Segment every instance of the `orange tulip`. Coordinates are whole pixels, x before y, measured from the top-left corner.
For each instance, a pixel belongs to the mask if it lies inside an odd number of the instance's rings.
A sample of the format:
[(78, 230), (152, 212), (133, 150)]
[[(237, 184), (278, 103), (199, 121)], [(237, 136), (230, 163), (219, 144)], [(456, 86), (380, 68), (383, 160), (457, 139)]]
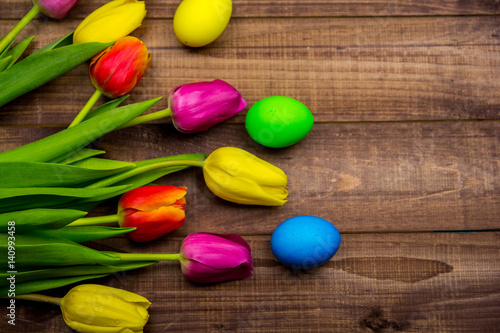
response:
[(134, 189), (124, 194), (120, 199), (118, 205), (118, 220), (121, 227), (136, 227), (136, 230), (127, 234), (128, 238), (134, 241), (141, 242), (145, 242), (153, 240), (173, 231), (183, 225), (185, 221), (186, 187), (177, 187), (169, 185), (160, 185), (156, 186), (145, 186)]
[(151, 57), (145, 45), (138, 39), (132, 36), (128, 36), (117, 40), (115, 44), (107, 48), (94, 57), (91, 62), (89, 70), (90, 79), (95, 88), (110, 98), (120, 97), (130, 93), (136, 86), (150, 64)]

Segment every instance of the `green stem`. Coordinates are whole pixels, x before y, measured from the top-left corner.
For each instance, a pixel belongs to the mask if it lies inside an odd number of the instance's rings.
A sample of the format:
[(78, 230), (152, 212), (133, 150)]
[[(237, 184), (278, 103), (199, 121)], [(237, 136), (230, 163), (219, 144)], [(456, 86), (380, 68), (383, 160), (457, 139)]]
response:
[(117, 253), (113, 252), (113, 256), (115, 256), (124, 261), (180, 261), (180, 253), (170, 254), (161, 254), (139, 253)]
[(83, 226), (100, 224), (118, 222), (118, 215), (110, 215), (106, 216), (102, 216), (94, 217), (82, 218), (78, 219), (67, 225), (68, 227), (79, 226)]
[(14, 41), (17, 36), (28, 23), (40, 12), (40, 8), (35, 4), (28, 13), (0, 40), (0, 55), (8, 45)]
[(53, 297), (39, 294), (26, 294), (24, 295), (19, 295), (15, 296), (15, 299), (21, 299), (35, 301), (40, 302), (49, 303), (57, 305), (61, 305), (62, 298)]
[(155, 162), (150, 164), (144, 165), (133, 169), (102, 180), (91, 185), (87, 186), (87, 188), (103, 188), (109, 186), (126, 179), (140, 174), (146, 172), (162, 168), (177, 166), (192, 166), (203, 167), (205, 162), (197, 160), (172, 160), (168, 161)]
[(69, 128), (74, 126), (82, 122), (92, 108), (100, 97), (101, 97), (102, 93), (101, 91), (96, 89), (92, 96), (90, 98), (72, 122), (68, 127)]
[(151, 113), (144, 115), (139, 116), (133, 119), (117, 128), (118, 129), (126, 128), (129, 127), (141, 124), (147, 122), (164, 118), (172, 116), (172, 112), (170, 108), (167, 108), (167, 109)]

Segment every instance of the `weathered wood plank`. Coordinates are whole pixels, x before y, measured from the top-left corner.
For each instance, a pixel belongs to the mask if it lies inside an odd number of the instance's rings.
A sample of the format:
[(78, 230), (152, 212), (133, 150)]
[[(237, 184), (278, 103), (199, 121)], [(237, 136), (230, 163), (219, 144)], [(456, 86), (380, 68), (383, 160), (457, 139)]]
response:
[[(356, 2), (335, 0), (331, 1), (325, 1), (305, 0), (301, 1), (295, 0), (265, 1), (259, 0), (233, 0), (233, 18), (244, 17), (294, 17), (311, 16), (315, 17), (364, 16), (397, 16), (402, 15), (406, 16), (453, 15), (492, 15), (500, 13), (500, 7), (498, 2), (494, 0), (475, 0), (471, 1), (447, 0), (437, 3), (432, 1), (404, 0), (395, 2), (381, 1), (360, 1)], [(147, 0), (146, 6), (149, 18), (172, 18), (181, 0)], [(22, 17), (32, 6), (29, 2), (22, 0), (3, 0), (0, 14), (0, 18), (8, 18), (17, 19)], [(80, 0), (69, 14), (68, 18), (83, 18), (100, 6), (105, 4), (108, 0)]]
[[(205, 133), (186, 135), (177, 133), (169, 121), (114, 132), (95, 144), (109, 152), (106, 157), (131, 161), (183, 153), (210, 152), (221, 146), (239, 146), (282, 168), (289, 175), (289, 202), (279, 208), (239, 206), (217, 198), (206, 188), (200, 169), (190, 169), (161, 179), (156, 183), (188, 186), (186, 224), (164, 239), (138, 246), (122, 237), (91, 243), (94, 248), (127, 252), (176, 253), (185, 234), (203, 231), (242, 234), (251, 244), (255, 263), (254, 278), (207, 286), (194, 285), (183, 277), (177, 263), (162, 263), (153, 267), (93, 281), (143, 294), (153, 302), (150, 321), (145, 332), (183, 331), (206, 332), (226, 330), (249, 332), (450, 332), (496, 332), (500, 323), (500, 232), (462, 233), (433, 233), (428, 231), (499, 229), (500, 203), (500, 121), (500, 92), (500, 3), (496, 0), (398, 1), (285, 1), (235, 0), (231, 24), (216, 42), (202, 49), (185, 49), (172, 33), (172, 17), (180, 0), (147, 0), (148, 17), (134, 35), (144, 40), (154, 58), (150, 69), (128, 103), (168, 94), (171, 88), (183, 83), (222, 78), (239, 89), (250, 105), (268, 95), (286, 95), (303, 101), (315, 115), (316, 126), (304, 141), (286, 149), (266, 149), (250, 140), (243, 125), (246, 111)], [(85, 64), (64, 76), (0, 109), (0, 152), (57, 132), (70, 122), (92, 93)], [(343, 234), (340, 251), (330, 262), (309, 272), (292, 272), (276, 262), (269, 248), (270, 234), (281, 221), (299, 214), (317, 215), (332, 221)], [(57, 308), (19, 301), (16, 308), (16, 328), (0, 319), (0, 331), (45, 332), (69, 332)], [(57, 21), (38, 17), (19, 37), (37, 36), (29, 53), (74, 29), (83, 17), (108, 0), (81, 0), (66, 20)], [(0, 37), (32, 6), (30, 1), (4, 0), (0, 6)], [(93, 215), (116, 213), (116, 201), (111, 201), (93, 211)], [(63, 296), (67, 287), (50, 293)], [(165, 99), (154, 110), (168, 106)], [(485, 119), (489, 121), (435, 121)]]
[[(252, 141), (241, 124), (222, 124), (197, 135), (182, 135), (170, 125), (151, 125), (125, 129), (105, 136), (98, 147), (107, 151), (109, 158), (132, 161), (184, 153), (209, 153), (222, 146), (233, 146), (245, 149), (283, 169), (289, 177), (289, 201), (282, 207), (252, 207), (236, 205), (216, 198), (205, 186), (201, 170), (195, 169), (161, 179), (161, 183), (188, 187), (187, 222), (182, 229), (184, 233), (199, 230), (201, 226), (226, 232), (251, 233), (270, 233), (277, 224), (294, 215), (307, 214), (321, 216), (333, 222), (343, 231), (401, 231), (497, 229), (500, 212), (500, 171), (498, 162), (500, 155), (500, 122), (478, 122), (317, 124), (305, 140), (294, 146), (284, 149), (265, 149)], [(55, 132), (56, 128), (5, 128), (0, 128), (2, 151)], [(113, 213), (115, 208), (111, 205), (100, 213)]]
[[(161, 263), (149, 268), (101, 279), (96, 282), (133, 291), (151, 300), (150, 319), (145, 332), (183, 331), (208, 332), (223, 330), (254, 332), (380, 332), (389, 331), (416, 332), (494, 332), (499, 325), (500, 297), (500, 232), (483, 233), (393, 234), (344, 234), (340, 249), (333, 259), (324, 265), (309, 272), (293, 272), (279, 264), (274, 258), (269, 247), (270, 235), (258, 236), (244, 236), (251, 246), (255, 264), (254, 276), (249, 279), (205, 286), (192, 284), (183, 277), (178, 264), (173, 262)], [(19, 300), (16, 304), (16, 331), (31, 332), (68, 332), (57, 307), (43, 306)], [(124, 238), (110, 239), (90, 246), (105, 250), (173, 253), (178, 251), (182, 237), (169, 237), (164, 240), (134, 247)], [(4, 319), (0, 324), (0, 329), (5, 332), (9, 327)], [(65, 288), (51, 294), (64, 296)]]
[[(500, 115), (500, 39), (498, 35), (499, 17), (437, 18), (419, 18), (371, 19), (272, 19), (233, 20), (230, 29), (214, 44), (202, 49), (187, 49), (180, 45), (165, 21), (148, 20), (136, 35), (143, 39), (152, 54), (152, 65), (131, 97), (131, 102), (167, 95), (170, 90), (181, 84), (218, 78), (224, 79), (239, 89), (250, 106), (262, 98), (272, 95), (283, 95), (296, 98), (308, 106), (314, 114), (317, 122), (345, 121), (442, 120), (455, 119), (498, 119)], [(3, 107), (0, 111), (0, 123), (4, 125), (45, 125), (69, 123), (93, 92), (86, 64), (81, 66), (41, 88)], [(56, 24), (39, 22), (27, 31), (25, 35), (40, 33), (34, 48), (47, 44), (76, 25), (74, 21), (67, 20)], [(243, 113), (230, 121), (244, 122)], [(5, 22), (0, 21), (0, 34), (5, 27)]]

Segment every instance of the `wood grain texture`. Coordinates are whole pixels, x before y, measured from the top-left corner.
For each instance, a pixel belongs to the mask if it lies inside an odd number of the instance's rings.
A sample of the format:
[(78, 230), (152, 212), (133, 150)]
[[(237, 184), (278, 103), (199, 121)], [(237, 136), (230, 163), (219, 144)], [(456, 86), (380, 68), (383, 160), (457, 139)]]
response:
[[(219, 331), (272, 332), (456, 332), (495, 331), (499, 324), (500, 298), (500, 233), (388, 234), (344, 234), (342, 244), (334, 258), (325, 265), (308, 272), (293, 272), (275, 261), (269, 246), (270, 236), (244, 236), (251, 246), (255, 264), (254, 276), (249, 279), (205, 286), (193, 284), (184, 278), (176, 262), (164, 262), (142, 270), (125, 273), (96, 281), (111, 286), (133, 290), (151, 300), (150, 320), (144, 332), (214, 332)], [(35, 305), (31, 303), (18, 301), (18, 319), (16, 330), (24, 332), (68, 332), (57, 307)], [(138, 252), (153, 253), (160, 251), (168, 253), (178, 251), (182, 237), (171, 237), (134, 249)], [(131, 249), (126, 239), (116, 238), (102, 243), (93, 243), (89, 245), (102, 250), (125, 251)], [(0, 330), (5, 331), (9, 328), (4, 321), (0, 321)], [(64, 295), (64, 289), (52, 294)]]
[[(500, 171), (498, 162), (500, 157), (500, 122), (416, 122), (402, 123), (317, 124), (304, 141), (286, 149), (265, 149), (251, 140), (242, 124), (226, 124), (217, 126), (206, 132), (195, 135), (180, 134), (170, 125), (150, 125), (120, 130), (104, 137), (97, 147), (108, 152), (107, 158), (131, 161), (185, 153), (209, 153), (222, 146), (240, 147), (282, 168), (289, 175), (289, 202), (281, 207), (251, 207), (229, 203), (215, 197), (205, 186), (201, 170), (192, 170), (162, 178), (161, 183), (188, 187), (188, 222), (182, 229), (183, 233), (196, 232), (201, 225), (224, 232), (251, 233), (271, 233), (280, 222), (294, 215), (303, 214), (317, 215), (330, 220), (342, 231), (480, 230), (497, 228), (500, 214)], [(39, 129), (37, 128), (0, 128), (0, 137), (4, 138), (4, 147), (12, 148), (58, 130), (54, 128)], [(115, 207), (110, 204), (105, 213), (113, 213)]]
[[(317, 1), (311, 0), (287, 0), (273, 1), (251, 0), (233, 0), (233, 17), (294, 17), (311, 16), (315, 17), (364, 16), (402, 16), (457, 15), (491, 15), (500, 13), (500, 6), (497, 0), (474, 0), (470, 1), (452, 0), (441, 1), (437, 3), (433, 1), (404, 0), (391, 2), (385, 1), (362, 1), (354, 2), (350, 1), (328, 0)], [(172, 18), (181, 0), (146, 0), (147, 17), (161, 19)], [(0, 18), (19, 19), (31, 8), (31, 3), (20, 0), (4, 0), (0, 14)], [(68, 18), (83, 18), (100, 6), (108, 1), (102, 0), (89, 1), (81, 0), (69, 13)]]
[[(169, 119), (114, 132), (96, 141), (93, 146), (107, 151), (106, 158), (134, 161), (184, 153), (208, 153), (222, 146), (238, 146), (282, 168), (288, 174), (289, 201), (282, 207), (241, 206), (218, 199), (207, 189), (200, 169), (192, 168), (160, 179), (155, 183), (188, 186), (186, 223), (167, 237), (147, 244), (132, 244), (124, 236), (87, 244), (96, 249), (129, 252), (176, 253), (185, 235), (202, 231), (241, 234), (251, 245), (255, 269), (253, 278), (205, 286), (194, 284), (184, 278), (177, 263), (170, 262), (93, 281), (145, 295), (152, 303), (145, 333), (174, 332), (351, 332), (376, 333), (405, 332), (496, 332), (500, 324), (500, 49), (500, 2), (496, 0), (393, 1), (297, 0), (268, 1), (234, 0), (231, 23), (217, 41), (201, 49), (189, 49), (180, 44), (172, 30), (172, 19), (180, 0), (146, 0), (147, 17), (133, 35), (144, 41), (152, 55), (152, 65), (126, 104), (164, 95), (179, 84), (221, 78), (234, 85), (248, 102), (248, 107), (238, 115), (204, 133), (186, 135), (176, 132)], [(86, 63), (0, 109), (0, 152), (43, 138), (66, 127), (93, 92)], [(342, 232), (342, 244), (337, 254), (324, 265), (307, 272), (294, 272), (277, 263), (269, 247), (271, 233), (282, 220), (301, 214), (317, 215), (330, 221)], [(285, 149), (269, 149), (256, 144), (247, 134), (244, 124), (247, 109), (259, 100), (270, 95), (292, 96), (307, 105), (314, 114), (315, 127), (303, 141)], [(6, 300), (0, 300), (0, 331), (69, 333), (57, 307), (17, 301), (15, 328), (7, 323), (5, 312)], [(108, 0), (80, 0), (65, 20), (55, 21), (39, 15), (22, 33), (19, 38), (37, 35), (27, 54), (72, 31), (84, 17)], [(29, 0), (3, 0), (0, 5), (0, 37), (32, 6)], [(116, 198), (93, 211), (91, 216), (116, 213)], [(45, 292), (62, 297), (70, 287)], [(165, 97), (152, 110), (168, 107)]]
[[(260, 99), (272, 95), (292, 96), (307, 105), (314, 114), (316, 122), (496, 119), (500, 118), (500, 40), (499, 36), (500, 16), (489, 17), (411, 18), (340, 18), (234, 19), (220, 39), (206, 48), (188, 49), (179, 44), (171, 28), (171, 21), (147, 20), (135, 34), (145, 42), (152, 54), (152, 65), (130, 98), (131, 102), (168, 95), (171, 89), (185, 83), (221, 78), (234, 85), (248, 102), (247, 109)], [(7, 125), (67, 125), (88, 99), (94, 89), (88, 79), (88, 67), (83, 64), (65, 75), (3, 107), (0, 113), (0, 123)], [(37, 20), (24, 35), (39, 34), (32, 48), (37, 49), (75, 28), (77, 21), (67, 20), (56, 23)], [(243, 123), (246, 111), (229, 121)], [(8, 28), (4, 21), (0, 21), (0, 34), (6, 32)], [(168, 102), (164, 100), (160, 105), (166, 107)]]

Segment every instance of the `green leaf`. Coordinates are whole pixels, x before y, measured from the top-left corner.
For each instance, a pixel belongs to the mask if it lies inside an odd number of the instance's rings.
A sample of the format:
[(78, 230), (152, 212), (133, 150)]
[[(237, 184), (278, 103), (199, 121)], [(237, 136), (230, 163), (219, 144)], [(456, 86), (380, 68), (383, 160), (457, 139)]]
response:
[(87, 120), (99, 115), (103, 114), (119, 106), (123, 101), (129, 97), (129, 95), (125, 95), (125, 96), (109, 101), (106, 103), (101, 105), (93, 110), (89, 113), (88, 113), (84, 119), (85, 120)]
[[(16, 274), (16, 283), (23, 283), (29, 281), (50, 279), (51, 278), (60, 278), (74, 276), (79, 276), (99, 274), (109, 274), (146, 267), (156, 264), (158, 261), (143, 261), (145, 262), (121, 263), (110, 265), (81, 265), (61, 267), (47, 269), (23, 271), (18, 271)], [(0, 287), (6, 286), (10, 284), (7, 278), (11, 275), (8, 273), (0, 273)]]
[[(103, 252), (98, 251), (66, 239), (55, 237), (49, 237), (45, 235), (37, 235), (33, 233), (27, 234), (16, 234), (15, 239), (15, 267), (20, 271), (29, 269), (44, 268), (74, 265), (103, 264), (115, 264), (120, 262), (120, 258)], [(0, 253), (8, 254), (8, 234), (0, 234)], [(0, 260), (0, 267), (7, 270), (7, 258)]]
[(116, 186), (98, 189), (80, 188), (0, 188), (0, 213), (37, 208), (65, 208), (56, 206), (74, 201), (77, 198), (84, 198), (88, 201), (92, 202), (92, 198), (99, 198), (103, 196), (113, 197), (125, 193), (130, 186), (127, 185), (123, 186)]
[(31, 42), (35, 37), (36, 36), (32, 36), (30, 37), (25, 39), (9, 51), (6, 55), (11, 57), (11, 60), (9, 64), (6, 68), (10, 67), (19, 59)]
[(129, 162), (125, 162), (117, 160), (113, 160), (101, 158), (87, 158), (87, 159), (76, 162), (71, 165), (82, 168), (86, 168), (96, 170), (114, 170), (123, 169), (118, 172), (126, 171), (125, 168), (130, 169), (134, 168), (135, 164)]
[(15, 198), (29, 197), (35, 195), (47, 195), (80, 198), (91, 198), (96, 196), (105, 195), (116, 192), (120, 189), (125, 189), (129, 186), (115, 186), (117, 187), (97, 188), (74, 188), (52, 187), (44, 187), (22, 188), (0, 188), (0, 200)]
[(62, 47), (70, 45), (73, 43), (73, 35), (74, 31), (67, 35), (43, 47), (32, 53), (33, 54), (35, 54), (43, 52)]
[[(180, 155), (176, 155), (141, 161), (135, 163), (136, 167), (134, 169), (125, 171), (121, 173), (108, 177), (97, 182), (88, 187), (101, 187), (105, 184), (107, 184), (103, 186), (108, 186), (111, 184), (115, 184), (119, 182), (129, 184), (133, 187), (136, 186), (131, 179), (137, 179), (140, 183), (144, 182), (140, 176), (142, 176), (150, 171), (145, 171), (139, 174), (136, 170), (142, 166), (144, 166), (161, 162), (177, 160), (184, 160), (188, 159), (193, 160), (202, 160), (207, 156), (204, 154), (184, 154)], [(165, 172), (169, 173), (173, 170), (177, 171), (188, 168), (190, 166), (175, 166), (171, 167), (165, 167), (156, 170), (162, 170)]]
[(12, 58), (12, 56), (6, 56), (8, 57), (1, 58), (0, 61), (0, 72), (1, 72), (9, 66), (11, 62)]
[[(0, 49), (0, 59), (4, 58), (7, 53), (12, 45), (13, 44), (13, 40), (3, 49), (4, 50)], [(4, 37), (0, 39), (0, 42), (2, 42)]]
[(39, 209), (22, 210), (0, 214), (0, 232), (7, 233), (9, 225), (9, 221), (15, 221), (15, 233), (23, 233), (35, 230), (60, 228), (74, 221), (87, 215), (87, 212), (83, 211), (68, 209), (55, 209), (41, 208)]
[[(117, 196), (131, 190), (148, 184), (166, 175), (188, 168), (188, 166), (177, 166), (175, 167), (169, 167), (145, 172), (141, 174), (127, 178), (114, 184), (119, 185), (126, 185), (130, 186), (121, 193), (116, 193), (112, 195), (104, 195), (100, 197), (94, 197), (91, 199), (77, 199), (71, 202), (54, 206), (60, 208), (69, 208), (90, 211), (96, 207), (100, 203), (115, 196)], [(190, 159), (203, 161), (207, 155), (200, 153), (195, 154), (184, 154), (165, 157), (154, 159), (135, 162), (134, 163), (137, 167), (152, 163), (170, 160), (177, 160)]]
[(61, 75), (92, 57), (112, 43), (98, 43), (92, 42), (65, 46), (63, 47), (33, 54), (27, 57), (8, 69), (0, 73), (0, 106), (32, 90)]
[(113, 163), (104, 163), (109, 160), (101, 159), (104, 161), (100, 164), (82, 163), (79, 166), (54, 163), (30, 162), (25, 161), (13, 162), (0, 162), (0, 173), (3, 177), (0, 181), (0, 187), (5, 188), (44, 187), (67, 187), (77, 185), (86, 182), (93, 181), (134, 168), (134, 164), (125, 162)]
[(79, 243), (98, 240), (112, 237), (128, 233), (133, 231), (137, 228), (105, 227), (107, 226), (76, 226), (74, 227), (65, 227), (57, 229), (45, 230), (34, 231), (33, 233), (41, 236), (65, 238), (74, 242)]
[[(111, 274), (96, 274), (82, 275), (70, 277), (48, 279), (42, 280), (38, 280), (30, 281), (22, 283), (16, 285), (15, 293), (18, 295), (36, 292), (51, 289), (57, 288), (86, 280), (104, 277)], [(0, 288), (0, 297), (7, 297), (9, 290), (9, 286)]]
[[(155, 104), (162, 97), (134, 104), (131, 104), (113, 109), (106, 113), (95, 117), (70, 128), (65, 129), (48, 137), (39, 140), (0, 154), (0, 161), (21, 161), (44, 162), (50, 161), (71, 156), (78, 150), (100, 137), (139, 115), (147, 110)], [(0, 76), (9, 71), (1, 72)]]
[[(174, 167), (170, 167), (149, 171), (136, 176), (134, 176), (116, 183), (113, 185), (123, 185), (127, 184), (131, 186), (128, 190), (142, 186), (143, 186), (164, 176), (168, 174), (189, 168), (189, 166), (176, 166)], [(185, 159), (201, 161), (205, 160), (206, 155), (202, 153), (196, 153), (194, 154), (184, 154), (176, 155), (153, 159), (135, 162), (136, 168), (145, 165), (158, 162), (174, 160), (187, 160)]]
[(87, 148), (82, 148), (70, 156), (63, 160), (59, 161), (54, 161), (54, 163), (65, 164), (73, 164), (91, 157), (105, 153), (106, 152), (102, 150), (98, 150)]
[(202, 153), (193, 153), (191, 154), (183, 154), (167, 156), (158, 158), (145, 160), (134, 162), (137, 168), (138, 167), (143, 166), (149, 164), (166, 161), (177, 160), (187, 160), (202, 161), (206, 159), (206, 154)]

